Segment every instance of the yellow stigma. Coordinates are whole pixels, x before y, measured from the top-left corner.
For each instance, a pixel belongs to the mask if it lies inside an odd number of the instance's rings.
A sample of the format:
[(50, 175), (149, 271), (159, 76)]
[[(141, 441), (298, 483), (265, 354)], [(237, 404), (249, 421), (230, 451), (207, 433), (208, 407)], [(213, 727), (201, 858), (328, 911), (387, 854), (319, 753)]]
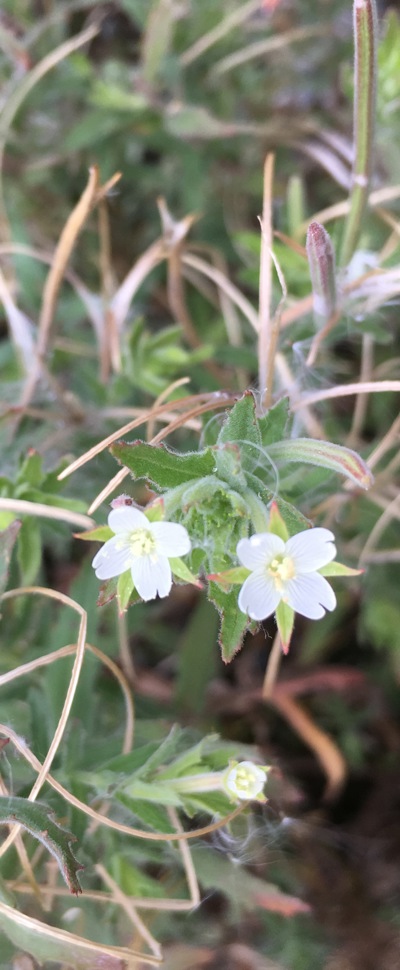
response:
[(281, 591), (285, 582), (291, 579), (295, 576), (295, 568), (293, 560), (287, 556), (285, 557), (277, 557), (272, 560), (267, 567), (267, 571), (273, 580), (277, 589)]
[(150, 555), (155, 552), (155, 547), (156, 545), (155, 540), (150, 531), (143, 529), (138, 529), (130, 534), (129, 539), (129, 550), (134, 557), (140, 557)]

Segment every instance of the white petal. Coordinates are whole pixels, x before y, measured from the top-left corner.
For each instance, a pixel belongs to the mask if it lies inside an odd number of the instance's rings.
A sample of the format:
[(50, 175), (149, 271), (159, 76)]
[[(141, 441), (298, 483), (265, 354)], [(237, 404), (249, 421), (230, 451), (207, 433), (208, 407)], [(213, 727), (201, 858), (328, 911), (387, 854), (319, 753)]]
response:
[(131, 532), (138, 529), (149, 528), (149, 522), (146, 516), (138, 509), (128, 506), (122, 506), (112, 509), (108, 517), (108, 524), (114, 533), (127, 532)]
[(265, 567), (275, 556), (284, 552), (285, 544), (281, 538), (272, 533), (256, 533), (248, 539), (242, 539), (238, 542), (236, 550), (237, 555), (242, 565), (251, 570), (259, 569), (261, 567)]
[(191, 548), (191, 542), (187, 531), (185, 527), (179, 524), (167, 522), (156, 522), (150, 524), (150, 529), (153, 536), (156, 540), (157, 553), (162, 556), (173, 557), (179, 557), (189, 552)]
[(329, 562), (333, 560), (336, 554), (336, 548), (333, 541), (335, 538), (333, 534), (330, 530), (323, 528), (316, 528), (303, 531), (292, 537), (286, 542), (286, 554), (292, 558), (295, 566), (296, 574), (303, 573), (313, 572), (325, 565)]
[(126, 571), (130, 568), (132, 559), (127, 543), (123, 541), (120, 536), (114, 536), (105, 543), (95, 556), (92, 562), (97, 578), (102, 579), (108, 579), (119, 575)]
[(310, 619), (318, 619), (324, 617), (326, 609), (330, 611), (336, 608), (336, 598), (332, 588), (325, 578), (316, 572), (312, 574), (303, 574), (285, 583), (285, 599), (290, 606), (298, 613)]
[(172, 584), (172, 579), (171, 570), (168, 559), (163, 556), (157, 558), (150, 556), (143, 556), (135, 558), (131, 565), (131, 573), (134, 584), (139, 594), (144, 601), (155, 599), (158, 593), (159, 597), (164, 597), (169, 594)]
[(260, 572), (253, 572), (245, 581), (239, 593), (238, 602), (239, 608), (242, 612), (247, 614), (251, 619), (257, 620), (261, 620), (265, 619), (273, 613), (281, 599), (281, 596), (272, 580), (266, 575)]
[(229, 770), (225, 778), (225, 788), (234, 796), (239, 799), (247, 800), (256, 798), (263, 791), (266, 780), (266, 771), (252, 762), (248, 761), (243, 761)]

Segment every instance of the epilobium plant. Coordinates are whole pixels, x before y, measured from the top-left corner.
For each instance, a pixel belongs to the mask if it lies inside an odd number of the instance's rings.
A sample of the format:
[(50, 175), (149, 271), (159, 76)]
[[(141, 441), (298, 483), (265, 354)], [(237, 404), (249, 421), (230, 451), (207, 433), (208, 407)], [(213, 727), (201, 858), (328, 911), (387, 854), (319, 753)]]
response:
[[(222, 617), (220, 639), (223, 659), (228, 662), (240, 647), (246, 631), (275, 612), (283, 649), (288, 650), (295, 612), (316, 620), (337, 605), (335, 595), (324, 575), (351, 575), (354, 571), (332, 562), (336, 554), (333, 534), (325, 528), (310, 529), (311, 523), (299, 510), (306, 468), (310, 465), (344, 474), (360, 487), (367, 488), (372, 478), (362, 459), (352, 451), (329, 442), (287, 437), (288, 405), (284, 399), (259, 418), (252, 393), (247, 391), (228, 413), (216, 438), (199, 452), (180, 454), (170, 449), (141, 442), (117, 442), (110, 451), (138, 479), (144, 479), (161, 495), (143, 511), (122, 505), (118, 498), (108, 520), (108, 528), (86, 533), (86, 538), (107, 540), (92, 562), (98, 577), (107, 581), (102, 594), (103, 601), (116, 594), (123, 610), (139, 596), (145, 600), (168, 595), (174, 578), (181, 582), (200, 582), (196, 577), (206, 574), (209, 580), (209, 596)], [(302, 475), (295, 490), (285, 469), (288, 463), (301, 463)], [(188, 565), (178, 557), (188, 555)]]

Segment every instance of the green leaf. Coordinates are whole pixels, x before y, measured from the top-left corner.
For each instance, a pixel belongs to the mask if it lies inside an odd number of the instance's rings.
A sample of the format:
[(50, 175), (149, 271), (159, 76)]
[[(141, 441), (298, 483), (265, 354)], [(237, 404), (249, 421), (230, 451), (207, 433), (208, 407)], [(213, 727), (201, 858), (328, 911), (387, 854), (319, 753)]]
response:
[(17, 822), (32, 835), (39, 840), (56, 859), (60, 870), (71, 892), (77, 895), (82, 891), (77, 876), (77, 872), (84, 867), (75, 858), (70, 848), (70, 843), (76, 841), (76, 837), (72, 834), (58, 825), (52, 817), (53, 813), (48, 807), (38, 802), (34, 802), (27, 799), (14, 796), (0, 797), (0, 825), (8, 825)]
[(222, 658), (225, 663), (230, 662), (236, 654), (242, 647), (244, 634), (249, 626), (249, 622), (246, 616), (239, 609), (237, 599), (237, 590), (226, 592), (219, 588), (217, 584), (212, 581), (209, 588), (209, 597), (211, 601), (216, 607), (220, 615), (221, 621), (219, 640)]
[(261, 438), (255, 412), (255, 401), (252, 393), (248, 391), (234, 406), (228, 414), (217, 440), (217, 456), (216, 463), (218, 476), (223, 479), (236, 489), (243, 489), (246, 485), (245, 472), (252, 473), (260, 458)]
[(215, 466), (215, 457), (210, 448), (200, 452), (180, 454), (171, 450), (164, 445), (154, 446), (141, 441), (130, 443), (120, 441), (111, 447), (110, 451), (119, 462), (130, 470), (135, 479), (145, 479), (155, 486), (164, 489), (173, 488), (197, 478), (201, 478), (212, 473)]
[(170, 833), (172, 830), (172, 826), (165, 809), (160, 804), (156, 804), (150, 801), (145, 801), (138, 798), (132, 798), (123, 791), (116, 791), (113, 797), (127, 809), (147, 827), (161, 833)]
[(287, 398), (283, 398), (270, 408), (264, 416), (258, 419), (258, 423), (262, 444), (265, 447), (270, 444), (282, 440), (284, 436), (289, 417), (289, 402)]
[(366, 464), (357, 453), (345, 447), (326, 441), (302, 438), (279, 441), (270, 445), (268, 450), (271, 457), (283, 463), (292, 462), (297, 462), (315, 465), (337, 472), (352, 480), (360, 487), (366, 489), (373, 483), (373, 476)]
[(193, 612), (178, 645), (179, 671), (175, 689), (178, 706), (181, 711), (197, 715), (204, 711), (205, 705), (206, 692), (209, 682), (215, 675), (218, 656), (216, 645), (218, 619), (214, 610), (206, 598), (202, 596)]
[(32, 449), (31, 448), (23, 459), (19, 469), (17, 479), (19, 483), (30, 485), (35, 488), (39, 488), (43, 482), (44, 476), (42, 464), (42, 456), (37, 452)]
[(294, 618), (295, 614), (293, 609), (282, 601), (278, 605), (275, 613), (275, 617), (281, 640), (283, 652), (286, 654), (288, 652), (294, 624)]
[(23, 585), (30, 585), (35, 580), (41, 564), (42, 550), (40, 531), (39, 525), (36, 519), (32, 517), (26, 517), (22, 523), (18, 539), (18, 560), (21, 572)]
[(9, 567), (13, 548), (21, 528), (21, 522), (15, 519), (6, 529), (0, 532), (0, 595), (3, 593), (6, 587), (8, 579)]

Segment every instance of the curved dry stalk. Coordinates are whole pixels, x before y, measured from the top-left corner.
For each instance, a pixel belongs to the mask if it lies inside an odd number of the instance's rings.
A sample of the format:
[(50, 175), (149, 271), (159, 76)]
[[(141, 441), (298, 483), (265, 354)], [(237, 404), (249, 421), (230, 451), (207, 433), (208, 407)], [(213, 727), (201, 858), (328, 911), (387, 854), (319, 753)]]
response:
[(394, 518), (399, 518), (400, 502), (400, 494), (397, 494), (395, 497), (386, 507), (369, 534), (359, 558), (359, 566), (362, 567), (368, 557), (375, 548), (381, 536)]
[(204, 53), (226, 36), (231, 30), (239, 26), (247, 20), (251, 15), (259, 10), (260, 4), (260, 0), (249, 0), (247, 2), (224, 18), (212, 29), (204, 34), (187, 49), (180, 57), (180, 62), (183, 67), (187, 67), (200, 57)]
[[(185, 376), (174, 381), (158, 395), (154, 402), (153, 407), (155, 409), (162, 405), (167, 398), (178, 388), (187, 384), (190, 383), (190, 377)], [(154, 434), (154, 426), (156, 419), (151, 418), (148, 422), (146, 437), (147, 442), (151, 440)]]
[(95, 526), (95, 522), (89, 516), (60, 507), (52, 506), (42, 503), (16, 499), (0, 497), (0, 509), (13, 511), (18, 515), (31, 515), (39, 517), (62, 521), (87, 529), (91, 529)]
[(387, 380), (385, 381), (373, 381), (352, 383), (303, 394), (299, 399), (292, 402), (291, 407), (292, 411), (297, 411), (321, 401), (354, 395), (374, 393), (390, 392), (400, 392), (400, 380)]
[(25, 914), (6, 904), (0, 900), (0, 925), (15, 945), (31, 951), (35, 946), (35, 941), (46, 941), (46, 954), (51, 956), (55, 960), (65, 954), (68, 964), (72, 960), (81, 967), (85, 966), (89, 970), (94, 966), (102, 965), (112, 970), (137, 970), (139, 958), (141, 962), (154, 966), (162, 962), (154, 956), (150, 957), (126, 947), (111, 946), (107, 944), (99, 944), (62, 929), (44, 923)]
[(37, 83), (46, 73), (76, 50), (83, 46), (95, 37), (100, 29), (99, 23), (92, 25), (54, 49), (30, 70), (22, 79), (17, 87), (7, 101), (2, 113), (0, 140), (0, 223), (2, 223), (2, 230), (1, 234), (5, 239), (9, 234), (7, 217), (4, 205), (3, 181), (2, 176), (4, 160), (4, 151), (12, 124), (19, 109), (26, 97)]
[(322, 768), (327, 778), (327, 782), (324, 793), (324, 800), (331, 800), (339, 794), (344, 784), (347, 773), (347, 765), (343, 756), (334, 742), (312, 719), (309, 714), (299, 702), (292, 697), (279, 693), (274, 693), (269, 699), (269, 703), (274, 706), (314, 753)]
[[(368, 394), (359, 394), (356, 398), (350, 432), (345, 443), (347, 447), (355, 448), (359, 440), (360, 434), (363, 427), (366, 416), (368, 404)], [(361, 357), (360, 380), (361, 383), (367, 382), (371, 379), (373, 372), (373, 363), (374, 337), (370, 334), (363, 334), (362, 339)]]
[[(248, 807), (249, 802), (244, 802), (236, 807), (233, 811), (219, 820), (191, 831), (164, 833), (158, 833), (148, 832), (117, 822), (98, 812), (90, 806), (84, 803), (65, 788), (48, 772), (46, 778), (47, 783), (56, 791), (70, 804), (95, 821), (123, 834), (147, 841), (164, 842), (186, 841), (203, 836), (215, 831), (228, 824)], [(38, 758), (31, 752), (23, 738), (19, 737), (10, 726), (0, 723), (0, 734), (10, 739), (20, 753), (36, 772), (42, 773), (42, 765)]]
[(326, 36), (327, 28), (320, 25), (313, 26), (294, 28), (276, 36), (265, 38), (259, 41), (256, 41), (223, 58), (214, 65), (211, 72), (212, 77), (218, 77), (241, 65), (259, 57), (263, 57), (268, 53), (284, 48), (293, 43), (303, 41), (316, 36)]
[[(87, 612), (74, 600), (59, 591), (38, 587), (23, 587), (19, 589), (14, 589), (2, 594), (1, 599), (5, 601), (21, 595), (29, 594), (46, 596), (72, 608), (80, 617), (79, 631), (76, 647), (76, 654), (64, 703), (54, 735), (43, 764), (41, 764), (38, 776), (28, 796), (29, 800), (35, 800), (47, 778), (49, 770), (58, 750), (63, 737), (78, 684), (84, 658), (87, 626)], [(12, 843), (16, 835), (20, 830), (20, 826), (15, 826), (13, 831), (0, 848), (0, 858)]]
[(259, 325), (258, 314), (252, 305), (242, 293), (228, 278), (225, 274), (208, 263), (204, 260), (186, 251), (182, 256), (182, 262), (186, 265), (196, 270), (201, 274), (213, 281), (219, 289), (223, 291), (241, 311), (257, 334)]
[[(128, 753), (132, 750), (134, 723), (134, 710), (132, 697), (128, 681), (116, 663), (97, 647), (86, 642), (86, 649), (99, 659), (101, 663), (109, 669), (118, 682), (124, 695), (126, 710), (126, 723), (122, 748), (122, 754)], [(77, 644), (70, 644), (48, 654), (43, 655), (12, 670), (0, 676), (0, 687), (20, 677), (31, 673), (42, 666), (46, 666), (62, 658), (73, 655), (77, 648)]]
[(125, 912), (139, 934), (146, 943), (157, 961), (162, 961), (162, 949), (150, 932), (137, 912), (134, 904), (130, 898), (122, 890), (101, 863), (95, 864), (95, 870), (111, 893), (111, 901), (117, 904)]

